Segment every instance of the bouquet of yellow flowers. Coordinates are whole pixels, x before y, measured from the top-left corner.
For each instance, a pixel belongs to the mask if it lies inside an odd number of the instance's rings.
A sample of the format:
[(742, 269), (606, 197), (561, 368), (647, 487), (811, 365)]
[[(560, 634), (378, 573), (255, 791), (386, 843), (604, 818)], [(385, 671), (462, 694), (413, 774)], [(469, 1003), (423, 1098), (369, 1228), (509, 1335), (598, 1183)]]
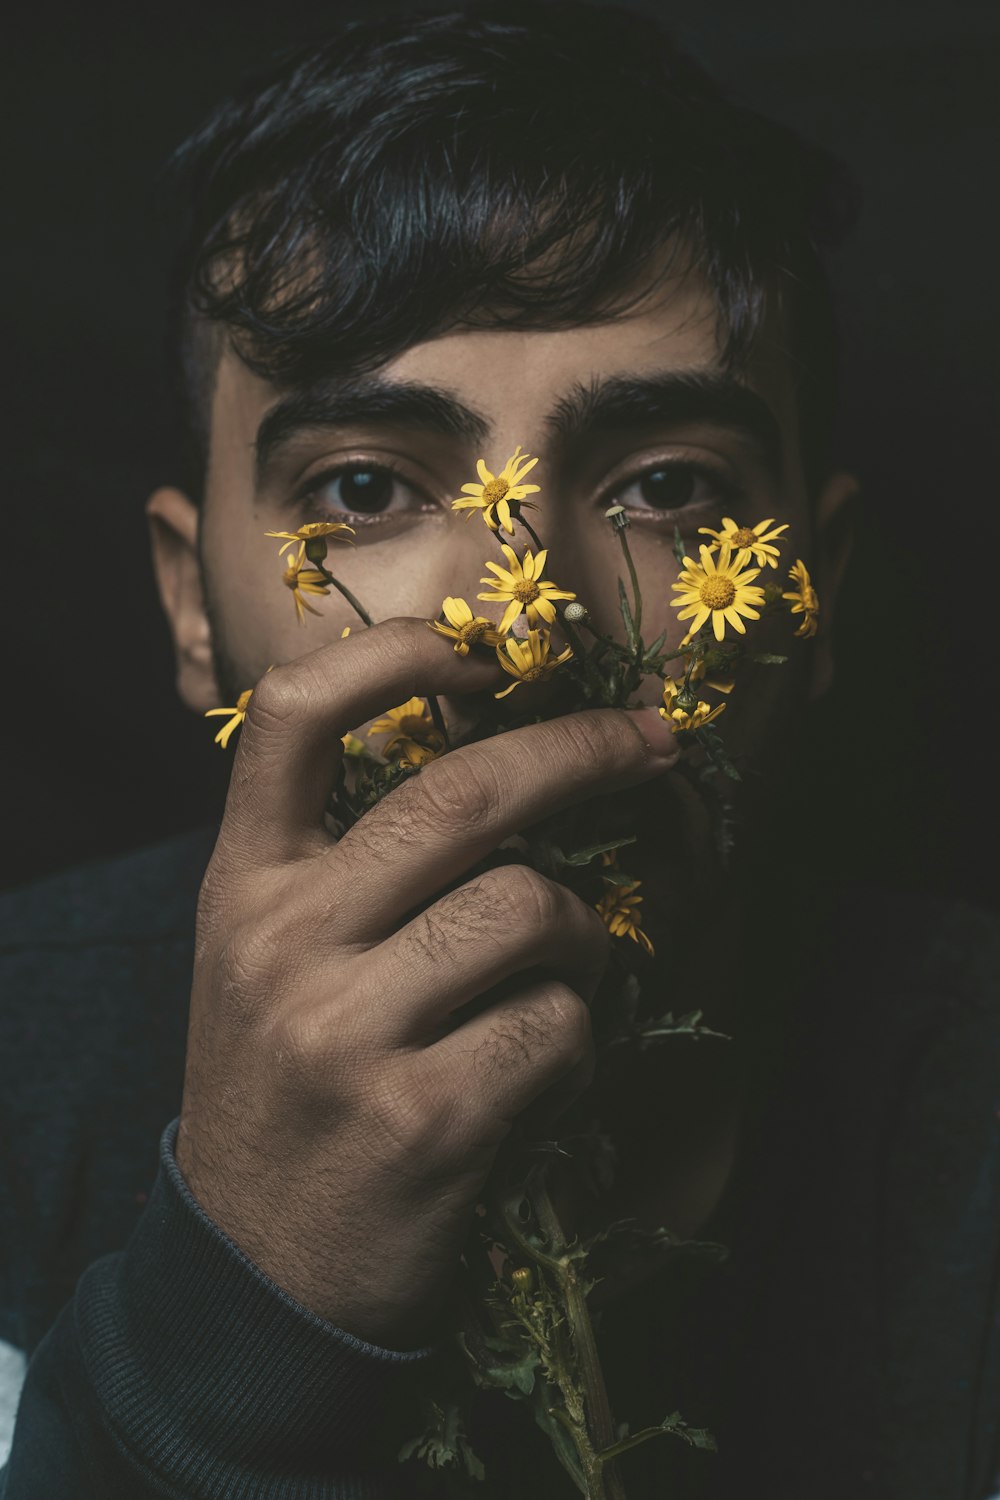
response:
[[(478, 482), (466, 484), (452, 508), (483, 520), (503, 560), (487, 559), (476, 601), (504, 608), (499, 620), (481, 615), (463, 595), (446, 596), (429, 628), (451, 640), (457, 654), (492, 653), (511, 682), (495, 693), (509, 719), (471, 731), (464, 742), (538, 719), (534, 708), (519, 716), (520, 686), (548, 682), (548, 715), (596, 707), (634, 707), (645, 679), (659, 679), (660, 713), (686, 748), (679, 766), (712, 810), (718, 855), (724, 864), (731, 850), (733, 819), (727, 784), (741, 779), (718, 726), (746, 664), (777, 665), (788, 658), (749, 648), (747, 631), (766, 614), (787, 610), (798, 616), (797, 637), (816, 633), (819, 604), (804, 562), (796, 559), (789, 571), (790, 589), (760, 578), (777, 569), (785, 526), (766, 519), (750, 527), (725, 516), (693, 559), (675, 529), (674, 552), (679, 570), (671, 602), (688, 631), (674, 651), (665, 650), (666, 631), (647, 643), (643, 635), (643, 599), (628, 540), (629, 516), (619, 504), (606, 511), (625, 563), (617, 588), (623, 640), (597, 628), (584, 602), (548, 577), (548, 551), (525, 511), (538, 511), (539, 485), (524, 482), (538, 461), (517, 449), (497, 474), (478, 461)], [(666, 1436), (711, 1450), (713, 1435), (674, 1412), (637, 1432), (612, 1417), (588, 1296), (619, 1250), (664, 1256), (680, 1242), (666, 1227), (648, 1233), (629, 1220), (606, 1223), (584, 1235), (574, 1231), (574, 1201), (599, 1199), (613, 1175), (614, 1153), (597, 1120), (576, 1114), (571, 1134), (545, 1141), (516, 1130), (501, 1150), (476, 1213), (458, 1270), (449, 1315), (453, 1358), (439, 1389), (425, 1395), (422, 1431), (403, 1446), (400, 1457), (449, 1471), (453, 1490), (484, 1475), (468, 1433), (467, 1404), (476, 1389), (494, 1389), (525, 1405), (549, 1439), (555, 1456), (587, 1500), (621, 1500), (625, 1492), (616, 1460), (635, 1446)], [(481, 868), (516, 860), (562, 882), (593, 905), (618, 943), (592, 1013), (598, 1069), (672, 1038), (727, 1038), (702, 1024), (702, 1013), (644, 1015), (640, 1001), (643, 966), (654, 951), (643, 925), (641, 883), (623, 864), (635, 833), (597, 839), (573, 809), (526, 830), (517, 849), (499, 848)], [(439, 703), (416, 697), (387, 711), (368, 732), (382, 741), (378, 753), (354, 735), (344, 736), (345, 755), (326, 815), (331, 832), (340, 835), (397, 786), (453, 747)], [(330, 542), (350, 542), (351, 527), (327, 520), (268, 535), (281, 540), (284, 574), (300, 622), (317, 611), (308, 600), (338, 589), (366, 627), (373, 623), (363, 605), (326, 566)], [(223, 748), (244, 717), (251, 694), (247, 690), (233, 707), (209, 711), (228, 718), (215, 738)], [(708, 1244), (696, 1248), (719, 1258), (726, 1249)]]

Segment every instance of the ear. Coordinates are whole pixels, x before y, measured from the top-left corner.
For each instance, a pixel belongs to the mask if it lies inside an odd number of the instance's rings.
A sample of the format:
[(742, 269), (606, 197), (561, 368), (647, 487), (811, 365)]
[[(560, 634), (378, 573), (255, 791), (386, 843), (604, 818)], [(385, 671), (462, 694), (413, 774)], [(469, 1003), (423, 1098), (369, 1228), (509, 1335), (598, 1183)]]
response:
[(819, 624), (814, 643), (813, 661), (808, 686), (808, 699), (815, 700), (827, 692), (833, 680), (832, 625), (840, 587), (853, 545), (857, 509), (860, 496), (860, 484), (856, 476), (849, 472), (837, 471), (828, 478), (818, 497), (814, 533), (815, 558), (814, 581), (820, 605)]
[(145, 508), (149, 520), (152, 557), (161, 603), (171, 628), (176, 654), (177, 668), (176, 683), (179, 696), (188, 707), (200, 714), (220, 703), (213, 662), (210, 625), (205, 608), (197, 551), (199, 512), (189, 498), (177, 489), (164, 487), (156, 490), (150, 497)]

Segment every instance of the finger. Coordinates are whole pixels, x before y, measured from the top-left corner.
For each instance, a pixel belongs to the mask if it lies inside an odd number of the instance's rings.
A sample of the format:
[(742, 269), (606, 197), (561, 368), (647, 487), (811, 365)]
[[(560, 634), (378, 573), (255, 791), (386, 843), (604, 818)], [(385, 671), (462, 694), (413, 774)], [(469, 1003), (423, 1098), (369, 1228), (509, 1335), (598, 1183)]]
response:
[(504, 839), (573, 804), (654, 777), (675, 764), (680, 753), (676, 738), (654, 708), (627, 711), (614, 709), (583, 711), (504, 733), (446, 754), (389, 794), (344, 835), (324, 856), (336, 891), (336, 933), (340, 943), (373, 942), (388, 935), (400, 921), (498, 846)]
[(237, 851), (241, 863), (281, 864), (330, 845), (322, 816), (342, 758), (341, 737), (378, 713), (413, 696), (473, 693), (493, 686), (502, 675), (494, 660), (458, 657), (447, 640), (431, 632), (421, 620), (391, 620), (328, 645), (268, 672), (257, 684), (250, 699), (233, 768), (219, 841)]
[(571, 891), (522, 864), (492, 870), (443, 897), (366, 955), (366, 988), (357, 1001), (368, 1031), (378, 1030), (380, 1046), (397, 1047), (426, 1041), (436, 1034), (454, 1012), (513, 975), (541, 967), (588, 999), (593, 996), (604, 970), (611, 942), (607, 929), (597, 912)]
[(594, 1050), (589, 1008), (580, 996), (567, 985), (554, 980), (540, 982), (494, 1005), (424, 1051), (420, 1064), (429, 1086), (442, 1091), (444, 1097), (451, 1098), (463, 1121), (466, 1135), (487, 1146), (499, 1144), (515, 1119), (551, 1089), (561, 1091), (565, 1105), (567, 1082), (578, 1092), (592, 1077)]

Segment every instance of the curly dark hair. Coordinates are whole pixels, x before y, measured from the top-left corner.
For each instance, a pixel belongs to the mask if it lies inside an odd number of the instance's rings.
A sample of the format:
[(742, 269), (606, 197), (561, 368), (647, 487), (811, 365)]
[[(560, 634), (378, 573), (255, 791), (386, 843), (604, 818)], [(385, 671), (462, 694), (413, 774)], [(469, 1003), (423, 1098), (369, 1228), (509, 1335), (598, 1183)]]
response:
[(839, 160), (782, 126), (729, 102), (707, 73), (650, 19), (623, 8), (569, 0), (500, 2), (351, 23), (320, 44), (290, 55), (217, 110), (175, 158), (189, 190), (190, 230), (176, 268), (172, 346), (193, 467), (191, 490), (200, 493), (207, 442), (207, 413), (223, 333), (250, 367), (284, 388), (376, 368), (408, 347), (457, 325), (558, 329), (620, 315), (675, 265), (680, 252), (706, 276), (715, 294), (723, 333), (722, 363), (732, 370), (745, 361), (772, 297), (779, 309), (795, 376), (806, 477), (812, 489), (827, 471), (837, 384), (837, 323), (821, 248), (837, 243), (857, 215), (856, 189)]

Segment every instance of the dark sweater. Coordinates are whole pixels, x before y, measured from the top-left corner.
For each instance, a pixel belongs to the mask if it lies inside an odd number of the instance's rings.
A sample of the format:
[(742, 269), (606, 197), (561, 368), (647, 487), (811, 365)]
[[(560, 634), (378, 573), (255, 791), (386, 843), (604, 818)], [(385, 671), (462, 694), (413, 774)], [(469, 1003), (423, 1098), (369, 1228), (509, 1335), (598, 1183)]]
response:
[[(634, 1377), (621, 1411), (646, 1401), (654, 1418), (678, 1406), (716, 1429), (718, 1458), (664, 1440), (632, 1469), (629, 1495), (761, 1500), (988, 1500), (1000, 1478), (1000, 927), (991, 915), (960, 905), (859, 889), (839, 901), (801, 974), (801, 1000), (790, 1044), (755, 1100), (731, 1183), (708, 1229), (732, 1250), (725, 1266), (665, 1277), (652, 1312), (649, 1289), (620, 1311), (608, 1358)], [(153, 1496), (291, 1500), (424, 1494), (422, 1476), (399, 1468), (379, 1435), (381, 1422), (434, 1367), (431, 1350), (402, 1354), (365, 1345), (308, 1312), (271, 1282), (196, 1205), (172, 1158), (182, 1083), (196, 896), (215, 832), (205, 829), (123, 859), (95, 863), (0, 898), (2, 1168), (0, 1174), (0, 1337), (30, 1355), (9, 1462), (0, 1479), (3, 1500)], [(484, 1445), (497, 1477), (513, 1444), (528, 1455), (514, 1404), (495, 1396), (484, 1410)], [(483, 1495), (558, 1496), (559, 1471), (530, 1486), (513, 1457)]]

